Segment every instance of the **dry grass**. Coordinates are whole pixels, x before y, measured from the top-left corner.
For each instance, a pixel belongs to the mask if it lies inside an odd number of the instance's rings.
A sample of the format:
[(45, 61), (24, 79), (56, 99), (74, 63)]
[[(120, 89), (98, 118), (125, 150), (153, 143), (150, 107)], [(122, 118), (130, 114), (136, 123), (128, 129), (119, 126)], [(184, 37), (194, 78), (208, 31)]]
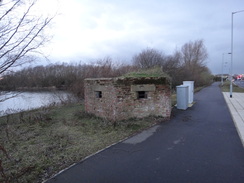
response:
[[(221, 83), (220, 85), (222, 92), (229, 92), (230, 90), (230, 81), (225, 81), (222, 87)], [(243, 93), (244, 92), (244, 88), (241, 88), (234, 84), (233, 85), (233, 92), (239, 92)]]
[(168, 75), (162, 71), (163, 70), (159, 67), (153, 67), (155, 68), (148, 69), (144, 70), (146, 69), (139, 70), (135, 72), (126, 73), (123, 77), (136, 77), (138, 78), (143, 77), (163, 77), (170, 78), (169, 75)]
[(83, 110), (83, 105), (79, 104), (60, 107), (45, 108), (27, 112), (23, 112), (16, 114), (3, 117), (0, 118), (0, 148), (0, 175), (0, 182), (41, 182), (52, 175), (76, 162), (80, 161), (87, 156), (103, 148), (135, 133), (139, 131), (155, 124), (158, 119), (152, 117), (144, 119), (137, 119), (121, 122), (115, 127), (109, 122), (87, 114)]

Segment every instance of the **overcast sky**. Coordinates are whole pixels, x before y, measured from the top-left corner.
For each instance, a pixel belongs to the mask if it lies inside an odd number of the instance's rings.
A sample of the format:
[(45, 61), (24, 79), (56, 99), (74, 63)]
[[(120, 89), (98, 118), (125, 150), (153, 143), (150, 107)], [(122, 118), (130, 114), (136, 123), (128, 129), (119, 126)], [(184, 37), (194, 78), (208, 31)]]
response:
[[(50, 60), (54, 62), (68, 62), (81, 61), (85, 63), (109, 56), (115, 60), (122, 62), (130, 63), (133, 56), (146, 48), (153, 48), (161, 51), (167, 54), (172, 54), (176, 49), (180, 49), (182, 45), (190, 41), (194, 41), (199, 39), (203, 39), (209, 54), (207, 65), (214, 74), (221, 73), (222, 57), (224, 52), (224, 62), (229, 62), (224, 64), (224, 72), (228, 74), (230, 66), (230, 54), (229, 56), (231, 41), (231, 12), (244, 10), (244, 0), (68, 0), (60, 0), (52, 5), (50, 0), (47, 1), (52, 9), (58, 9), (60, 15), (56, 17), (51, 31), (54, 35), (52, 42), (47, 45), (46, 50), (50, 55)], [(234, 73), (244, 73), (244, 12), (234, 14), (234, 40), (233, 65)]]

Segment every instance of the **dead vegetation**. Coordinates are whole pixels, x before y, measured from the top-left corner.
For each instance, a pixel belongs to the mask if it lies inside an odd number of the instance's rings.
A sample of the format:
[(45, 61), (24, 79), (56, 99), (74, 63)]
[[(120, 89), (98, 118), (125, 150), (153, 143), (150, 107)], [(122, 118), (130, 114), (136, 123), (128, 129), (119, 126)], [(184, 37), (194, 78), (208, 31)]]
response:
[(44, 108), (36, 110), (9, 115), (0, 118), (0, 182), (41, 182), (61, 170), (81, 160), (87, 156), (103, 148), (152, 125), (163, 120), (158, 118), (150, 117), (146, 119), (134, 119), (117, 123), (117, 127), (113, 127), (110, 122), (93, 116), (84, 112), (82, 104), (70, 104), (60, 107), (54, 107)]

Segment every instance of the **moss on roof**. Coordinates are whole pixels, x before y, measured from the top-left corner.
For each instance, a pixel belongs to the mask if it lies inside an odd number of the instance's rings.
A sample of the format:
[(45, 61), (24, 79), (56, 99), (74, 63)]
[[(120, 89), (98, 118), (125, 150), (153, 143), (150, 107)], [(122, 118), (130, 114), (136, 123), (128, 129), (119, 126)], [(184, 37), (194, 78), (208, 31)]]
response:
[(143, 77), (161, 77), (170, 78), (167, 74), (163, 72), (161, 68), (157, 67), (158, 68), (154, 68), (145, 70), (140, 70), (136, 72), (134, 72), (128, 73), (122, 76), (123, 77), (140, 77), (138, 78)]

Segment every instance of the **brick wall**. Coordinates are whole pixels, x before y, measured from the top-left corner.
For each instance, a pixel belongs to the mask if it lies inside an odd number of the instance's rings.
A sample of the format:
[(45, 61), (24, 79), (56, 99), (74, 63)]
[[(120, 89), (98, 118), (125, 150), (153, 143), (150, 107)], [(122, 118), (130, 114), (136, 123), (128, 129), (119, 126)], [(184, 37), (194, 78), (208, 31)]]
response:
[(167, 78), (161, 77), (135, 78), (128, 77), (130, 78), (106, 78), (90, 79), (92, 78), (85, 79), (85, 110), (89, 113), (91, 113), (103, 118), (114, 121), (122, 120), (135, 117), (140, 118), (152, 115), (153, 116), (170, 117), (171, 111), (171, 86), (170, 82)]

